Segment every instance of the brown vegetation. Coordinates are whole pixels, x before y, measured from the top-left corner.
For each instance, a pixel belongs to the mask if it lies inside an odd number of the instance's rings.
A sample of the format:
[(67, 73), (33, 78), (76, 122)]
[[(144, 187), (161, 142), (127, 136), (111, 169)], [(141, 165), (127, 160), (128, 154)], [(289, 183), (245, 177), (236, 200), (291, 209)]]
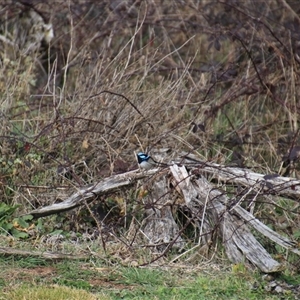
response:
[[(6, 0), (1, 3), (1, 70), (0, 74), (1, 108), (0, 144), (1, 148), (1, 200), (9, 205), (22, 204), (21, 213), (65, 199), (70, 192), (114, 174), (124, 173), (137, 167), (134, 151), (142, 150), (161, 155), (166, 164), (183, 151), (195, 154), (203, 160), (245, 168), (265, 174), (280, 173), (293, 176), (291, 168), (297, 172), (297, 157), (291, 157), (299, 143), (298, 117), (300, 112), (299, 101), (300, 28), (299, 9), (297, 2), (281, 0), (273, 1), (151, 1), (48, 1), (26, 0), (16, 3)], [(94, 218), (105, 219), (106, 225), (115, 235), (128, 230), (130, 222), (144, 213), (142, 205), (143, 191), (119, 191), (97, 200), (94, 209), (68, 215), (68, 226), (54, 226), (72, 231), (86, 231), (86, 224), (96, 226)], [(266, 224), (297, 240), (299, 236), (299, 205), (285, 198), (278, 198), (276, 204), (262, 195), (253, 213)], [(29, 25), (30, 30), (19, 30), (27, 27), (20, 21), (33, 11), (39, 16), (40, 26)], [(178, 217), (179, 222), (185, 222), (190, 216), (183, 208)], [(191, 226), (186, 234), (192, 244), (196, 239)], [(55, 35), (48, 45), (49, 23), (53, 26)], [(280, 170), (283, 156), (289, 173)], [(34, 40), (35, 47), (29, 47), (25, 39)], [(275, 245), (269, 244), (270, 253), (276, 253)], [(236, 196), (240, 192), (231, 188), (230, 192)], [(162, 155), (160, 149), (171, 149)], [(40, 29), (43, 35), (32, 34)], [(93, 210), (92, 217), (90, 222), (87, 217)]]

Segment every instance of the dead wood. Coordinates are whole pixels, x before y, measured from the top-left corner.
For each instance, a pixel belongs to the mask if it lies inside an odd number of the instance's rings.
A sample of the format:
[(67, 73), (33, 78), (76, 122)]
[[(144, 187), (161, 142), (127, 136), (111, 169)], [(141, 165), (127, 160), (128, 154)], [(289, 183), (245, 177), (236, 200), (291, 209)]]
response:
[(245, 258), (265, 273), (276, 272), (282, 269), (282, 265), (272, 258), (250, 231), (248, 224), (258, 232), (279, 245), (300, 256), (300, 251), (294, 241), (277, 233), (258, 220), (249, 212), (240, 206), (244, 199), (229, 199), (225, 192), (217, 188), (203, 176), (209, 174), (209, 178), (231, 184), (245, 186), (258, 193), (287, 196), (298, 203), (300, 198), (300, 181), (295, 179), (276, 176), (271, 176), (255, 173), (248, 170), (222, 166), (217, 164), (197, 161), (193, 164), (187, 163), (188, 168), (175, 164), (168, 169), (162, 170), (155, 169), (147, 172), (136, 171), (110, 177), (92, 186), (82, 188), (63, 202), (47, 206), (30, 212), (36, 218), (68, 210), (93, 200), (96, 196), (108, 194), (135, 183), (139, 180), (148, 177), (145, 181), (145, 189), (150, 192), (147, 197), (143, 199), (145, 208), (145, 217), (143, 221), (141, 230), (148, 243), (162, 252), (168, 244), (181, 249), (186, 243), (181, 236), (181, 232), (173, 217), (171, 207), (175, 200), (171, 195), (169, 180), (177, 192), (181, 194), (185, 205), (190, 209), (194, 221), (199, 230), (202, 244), (209, 244), (213, 238), (211, 234), (217, 230), (224, 244), (227, 256), (233, 262), (244, 262)]
[[(261, 270), (267, 273), (280, 271), (281, 265), (270, 256), (270, 255), (255, 238), (250, 231), (245, 223), (241, 221), (238, 217), (233, 215), (231, 211), (222, 203), (229, 203), (226, 195), (212, 185), (202, 176), (198, 178), (189, 179), (189, 190), (195, 190), (191, 193), (198, 196), (196, 197), (188, 197), (188, 205), (197, 215), (197, 210), (194, 210), (199, 205), (206, 206), (207, 217), (213, 222), (219, 225), (221, 235), (228, 258), (232, 261), (236, 263), (244, 261), (246, 257), (252, 264), (257, 266)], [(186, 172), (184, 166), (180, 167), (174, 165), (171, 169), (172, 174), (177, 178), (183, 177), (179, 174)]]
[(233, 167), (229, 167), (209, 162), (199, 161), (198, 159), (196, 163), (193, 157), (194, 164), (186, 157), (182, 161), (187, 163), (186, 166), (192, 168), (196, 173), (205, 174), (209, 174), (210, 178), (220, 182), (227, 183), (231, 183), (235, 185), (240, 186), (250, 187), (253, 191), (264, 192), (265, 194), (278, 195), (285, 197), (297, 202), (300, 202), (300, 180), (293, 178), (279, 176), (278, 174), (261, 174), (250, 171), (252, 170)]
[(96, 196), (105, 195), (119, 190), (123, 187), (131, 185), (139, 179), (141, 179), (155, 173), (158, 169), (154, 169), (147, 173), (135, 172), (128, 172), (120, 175), (116, 175), (105, 179), (95, 184), (84, 187), (78, 189), (78, 191), (62, 202), (53, 204), (34, 210), (29, 213), (31, 215), (35, 218), (43, 217), (54, 214), (62, 212), (67, 211), (90, 202), (95, 199)]
[[(236, 185), (240, 185), (250, 187), (255, 191), (266, 192), (270, 194), (283, 196), (295, 201), (300, 202), (300, 181), (292, 178), (282, 177), (278, 176), (271, 178), (269, 178), (262, 174), (249, 171), (251, 170), (223, 166), (217, 164), (204, 162), (202, 163), (195, 163), (189, 166), (196, 172), (202, 174), (209, 174), (211, 178), (226, 183), (232, 183)], [(139, 172), (138, 170), (112, 176), (92, 185), (78, 189), (78, 191), (61, 203), (57, 203), (34, 210), (29, 213), (36, 218), (42, 217), (57, 213), (66, 211), (85, 204), (85, 201), (90, 202), (97, 196), (104, 195), (114, 192), (122, 188), (133, 184), (138, 180), (146, 177), (150, 177), (157, 172), (157, 168), (146, 172)], [(187, 184), (185, 198), (188, 204), (190, 200), (186, 197), (191, 193), (189, 190), (189, 186)]]
[(183, 248), (185, 244), (183, 239), (179, 234), (180, 229), (179, 228), (173, 217), (170, 204), (173, 204), (172, 196), (169, 191), (167, 173), (163, 172), (151, 178), (152, 179), (146, 183), (150, 186), (148, 195), (144, 198), (145, 210), (145, 216), (142, 227), (143, 233), (146, 238), (149, 245), (152, 245), (160, 251), (164, 251), (172, 241), (174, 248)]
[(284, 248), (298, 255), (300, 255), (300, 250), (295, 247), (297, 247), (297, 243), (293, 241), (288, 238), (283, 236), (272, 230), (256, 218), (250, 213), (244, 209), (240, 206), (235, 206), (234, 210), (238, 215), (241, 219), (242, 219), (263, 235)]
[(52, 252), (48, 252), (42, 251), (44, 252), (34, 251), (28, 251), (17, 249), (4, 247), (0, 247), (0, 254), (6, 256), (15, 256), (36, 257), (40, 257), (49, 260), (61, 260), (65, 259), (74, 260), (86, 259), (89, 257), (86, 255), (75, 255), (56, 253)]

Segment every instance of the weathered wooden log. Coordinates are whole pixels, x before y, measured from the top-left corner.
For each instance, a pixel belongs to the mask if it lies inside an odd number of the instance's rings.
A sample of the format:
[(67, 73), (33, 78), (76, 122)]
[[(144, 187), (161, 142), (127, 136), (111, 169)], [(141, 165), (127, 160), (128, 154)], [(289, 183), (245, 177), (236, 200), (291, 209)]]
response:
[(113, 192), (118, 190), (123, 187), (130, 186), (138, 180), (147, 177), (156, 173), (158, 169), (154, 169), (146, 173), (142, 172), (135, 171), (126, 173), (119, 175), (115, 175), (105, 179), (97, 183), (78, 189), (78, 191), (62, 202), (53, 204), (31, 211), (29, 214), (36, 218), (44, 217), (50, 215), (62, 212), (67, 211), (90, 202), (97, 196), (101, 195), (105, 195)]
[[(249, 169), (245, 169), (220, 165), (215, 163), (196, 160), (195, 156), (189, 154), (189, 156), (185, 156), (180, 162), (193, 169), (201, 174), (209, 174), (212, 179), (226, 183), (231, 183), (235, 185), (250, 187), (255, 191), (263, 191), (267, 194), (278, 195), (289, 198), (297, 202), (300, 202), (300, 180), (293, 178), (279, 176), (278, 174), (262, 174), (253, 172)], [(189, 159), (190, 155), (192, 159)]]
[(250, 213), (238, 205), (234, 209), (238, 216), (246, 222), (263, 235), (282, 247), (298, 255), (300, 255), (300, 249), (297, 248), (297, 242), (295, 242), (286, 237), (283, 236), (272, 230), (256, 218)]
[[(255, 238), (250, 231), (245, 223), (232, 214), (223, 203), (229, 202), (226, 195), (209, 183), (203, 176), (192, 179), (190, 176), (185, 179), (189, 181), (188, 185), (190, 192), (187, 197), (187, 205), (192, 209), (199, 204), (207, 207), (207, 215), (212, 218), (213, 222), (218, 222), (222, 238), (228, 258), (235, 263), (239, 262), (243, 262), (246, 258), (264, 272), (268, 273), (279, 271), (282, 267), (278, 262), (273, 259), (270, 255)], [(178, 181), (178, 186), (183, 186), (184, 180), (182, 174), (186, 174), (185, 166), (179, 167), (175, 164), (171, 169), (172, 174)], [(215, 214), (217, 214), (217, 219), (215, 218)], [(185, 191), (183, 194), (188, 195)], [(197, 198), (193, 196), (197, 194)]]
[(170, 204), (172, 202), (172, 196), (169, 192), (167, 172), (161, 172), (156, 176), (152, 177), (147, 183), (146, 190), (147, 188), (147, 196), (143, 200), (146, 208), (145, 213), (146, 216), (143, 221), (141, 230), (146, 238), (148, 243), (157, 249), (162, 252), (168, 247), (169, 243), (173, 243), (172, 247), (182, 249), (185, 244), (183, 238), (179, 235), (180, 230), (173, 217)]
[(242, 262), (246, 258), (261, 270), (267, 273), (276, 272), (282, 267), (278, 262), (274, 260), (250, 232), (248, 225), (250, 225), (256, 230), (274, 242), (300, 256), (300, 251), (294, 241), (275, 232), (257, 219), (249, 212), (242, 208), (240, 199), (233, 200), (228, 198), (225, 192), (218, 189), (212, 184), (208, 182), (202, 174), (209, 174), (210, 178), (237, 185), (247, 186), (257, 193), (263, 192), (272, 195), (281, 195), (289, 198), (294, 201), (300, 202), (300, 180), (276, 176), (263, 175), (249, 171), (251, 170), (227, 167), (212, 163), (196, 161), (190, 165), (186, 159), (188, 168), (174, 164), (170, 169), (161, 170), (155, 169), (145, 172), (135, 171), (109, 177), (94, 185), (82, 188), (63, 202), (50, 205), (30, 212), (36, 218), (72, 209), (91, 201), (98, 195), (105, 195), (131, 185), (141, 179), (147, 178), (147, 183), (151, 182), (153, 190), (145, 201), (146, 206), (154, 202), (155, 206), (146, 207), (145, 212), (147, 216), (143, 222), (143, 229), (149, 243), (154, 246), (176, 240), (173, 246), (180, 247), (185, 244), (180, 235), (180, 229), (174, 220), (169, 205), (169, 195), (167, 181), (169, 177), (177, 191), (181, 194), (187, 207), (192, 211), (194, 220), (198, 220), (198, 226), (203, 243), (210, 243), (210, 234), (217, 225), (219, 228), (228, 257), (232, 262)]
[[(294, 201), (300, 202), (300, 180), (285, 177), (265, 175), (253, 172), (249, 170), (223, 166), (213, 163), (204, 162), (200, 163), (187, 164), (197, 172), (201, 174), (209, 173), (212, 179), (250, 187), (254, 190), (265, 191), (268, 193), (287, 197)], [(140, 179), (151, 176), (157, 172), (157, 168), (146, 172), (139, 172), (139, 170), (129, 172), (119, 175), (115, 175), (105, 179), (96, 184), (81, 188), (75, 193), (64, 201), (47, 206), (31, 211), (30, 214), (37, 218), (69, 210), (79, 206), (84, 205), (85, 201), (89, 202), (93, 200), (96, 195), (104, 195), (115, 191), (123, 187), (131, 185)]]

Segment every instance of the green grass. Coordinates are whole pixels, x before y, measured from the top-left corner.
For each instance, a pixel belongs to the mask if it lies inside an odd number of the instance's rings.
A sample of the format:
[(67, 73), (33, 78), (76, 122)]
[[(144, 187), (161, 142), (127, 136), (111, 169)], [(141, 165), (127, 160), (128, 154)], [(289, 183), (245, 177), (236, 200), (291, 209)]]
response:
[[(176, 266), (172, 268), (149, 267), (139, 268), (132, 267), (110, 266), (102, 260), (96, 259), (89, 261), (79, 261), (45, 262), (44, 260), (28, 258), (24, 259), (17, 258), (13, 259), (0, 257), (0, 286), (2, 290), (0, 294), (0, 299), (10, 299), (14, 300), (21, 299), (91, 299), (198, 299), (282, 299), (277, 295), (273, 295), (264, 290), (264, 283), (261, 279), (261, 275), (249, 271), (245, 268), (231, 269), (214, 265), (201, 268)], [(293, 294), (284, 294), (285, 299), (294, 299)], [(299, 284), (299, 277), (294, 277), (292, 284)]]
[[(63, 299), (82, 300), (86, 300), (99, 299), (97, 296), (83, 290), (74, 289), (63, 286), (41, 286), (29, 287), (24, 285), (12, 291), (8, 292), (4, 292), (0, 297), (0, 299), (23, 300), (52, 300)], [(111, 299), (105, 295), (101, 295), (101, 299)]]

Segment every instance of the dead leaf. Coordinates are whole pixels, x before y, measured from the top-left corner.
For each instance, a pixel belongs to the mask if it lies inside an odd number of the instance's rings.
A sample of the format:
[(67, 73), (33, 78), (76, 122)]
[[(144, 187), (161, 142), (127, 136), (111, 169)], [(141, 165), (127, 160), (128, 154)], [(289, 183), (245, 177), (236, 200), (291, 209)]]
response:
[(89, 144), (87, 138), (85, 138), (82, 143), (82, 148), (84, 149), (88, 149), (89, 148)]

